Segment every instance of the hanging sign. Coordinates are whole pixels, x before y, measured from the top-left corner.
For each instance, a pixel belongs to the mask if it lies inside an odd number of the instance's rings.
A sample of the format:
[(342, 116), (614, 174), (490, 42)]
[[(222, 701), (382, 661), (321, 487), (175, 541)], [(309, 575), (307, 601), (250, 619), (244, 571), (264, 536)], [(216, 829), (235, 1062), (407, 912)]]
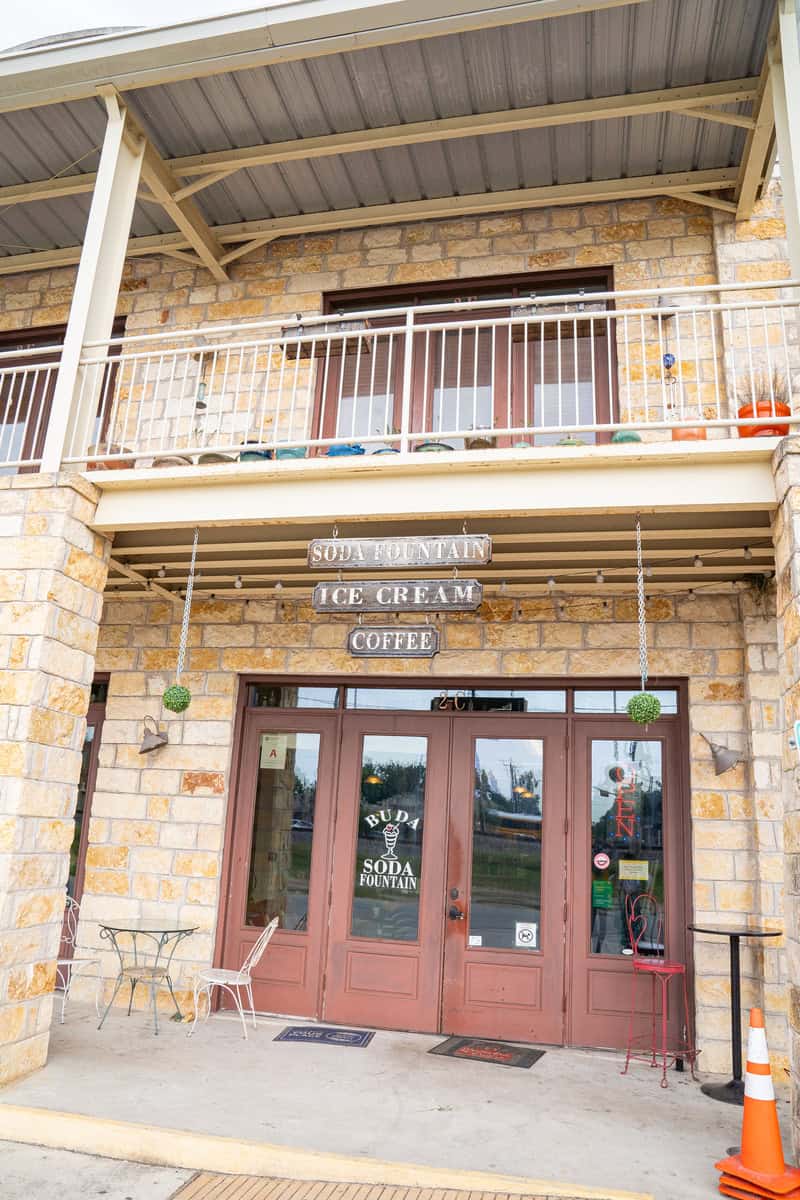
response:
[(314, 539), (308, 546), (308, 567), (322, 569), (334, 569), (449, 567), (483, 565), (491, 562), (491, 538), (487, 535), (462, 534), (445, 536), (350, 539), (346, 538)]
[(374, 626), (358, 626), (350, 631), (348, 637), (348, 650), (354, 657), (384, 657), (421, 658), (432, 657), (439, 651), (440, 639), (439, 631), (430, 625), (414, 626), (407, 625), (394, 627)]
[(312, 605), (315, 612), (324, 613), (357, 612), (419, 612), (442, 611), (473, 611), (480, 606), (482, 598), (482, 585), (475, 579), (449, 578), (451, 579), (384, 581), (341, 581), (317, 584), (312, 595)]

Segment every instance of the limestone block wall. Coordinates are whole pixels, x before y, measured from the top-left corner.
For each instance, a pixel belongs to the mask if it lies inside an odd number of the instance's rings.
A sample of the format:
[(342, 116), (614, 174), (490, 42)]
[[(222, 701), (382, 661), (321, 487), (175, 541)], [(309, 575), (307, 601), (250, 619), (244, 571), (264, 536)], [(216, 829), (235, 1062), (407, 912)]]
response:
[(107, 566), (108, 542), (87, 528), (96, 508), (96, 489), (79, 478), (26, 475), (0, 478), (0, 1084), (44, 1064), (47, 1052), (56, 960), (60, 939), (82, 747)]
[(800, 757), (788, 740), (794, 724), (800, 717), (800, 440), (790, 437), (779, 445), (774, 461), (778, 505), (773, 528), (776, 556), (779, 667), (786, 735), (782, 747), (784, 863), (785, 891), (784, 913), (786, 935), (788, 978), (788, 998), (792, 1099), (795, 1150), (800, 1149), (800, 990)]
[[(307, 601), (199, 600), (192, 609), (186, 681), (194, 696), (189, 710), (180, 717), (162, 711), (160, 696), (173, 677), (181, 610), (163, 602), (108, 599), (101, 627), (96, 669), (110, 672), (107, 708), (91, 822), (83, 911), (85, 941), (97, 945), (96, 922), (102, 915), (168, 915), (196, 921), (202, 931), (184, 943), (178, 973), (182, 1003), (189, 1003), (193, 971), (212, 960), (231, 762), (235, 700), (241, 674), (352, 675), (356, 666), (344, 648), (350, 619), (315, 615)], [(781, 906), (780, 858), (782, 811), (779, 780), (781, 744), (774, 605), (769, 593), (729, 592), (654, 597), (649, 604), (652, 675), (689, 678), (691, 745), (691, 810), (694, 917), (745, 923), (749, 915), (780, 922)], [(443, 651), (431, 661), (365, 660), (356, 665), (363, 677), (397, 674), (431, 682), (442, 675), (593, 679), (638, 673), (635, 599), (610, 595), (606, 601), (591, 597), (487, 600), (478, 614), (457, 614), (441, 621)], [(729, 1069), (729, 996), (727, 943), (698, 938), (695, 947), (698, 1034), (706, 1070)], [(744, 1001), (766, 1007), (774, 1065), (783, 1069), (788, 1058), (784, 959), (779, 944), (766, 948), (743, 947)], [(753, 761), (716, 778), (702, 733), (729, 746), (753, 750)], [(149, 713), (169, 730), (169, 746), (147, 757), (139, 754), (142, 718)], [(114, 963), (106, 957), (106, 976), (114, 976)]]

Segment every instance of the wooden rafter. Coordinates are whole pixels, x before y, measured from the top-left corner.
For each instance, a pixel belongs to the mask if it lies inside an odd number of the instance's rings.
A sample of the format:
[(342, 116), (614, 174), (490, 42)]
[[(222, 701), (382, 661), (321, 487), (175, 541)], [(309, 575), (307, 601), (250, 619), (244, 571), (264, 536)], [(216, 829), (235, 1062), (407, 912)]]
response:
[[(219, 244), (252, 243), (262, 236), (266, 239), (422, 220), (444, 219), (458, 215), (498, 212), (678, 194), (684, 198), (687, 194), (730, 189), (738, 178), (735, 167), (709, 170), (670, 173), (666, 174), (453, 196), (255, 220), (213, 227), (208, 231)], [(81, 246), (74, 246), (0, 258), (0, 275), (75, 264), (80, 260)], [(132, 238), (128, 243), (127, 256), (135, 257), (197, 249), (185, 232)]]
[(682, 199), (701, 206), (713, 208), (726, 212), (734, 213), (738, 210), (736, 204), (731, 201), (726, 200), (718, 196), (702, 194), (697, 192), (667, 192), (666, 194), (676, 198)]
[[(149, 579), (139, 571), (111, 557), (109, 561), (109, 570), (117, 573), (129, 581), (144, 584), (148, 593), (155, 593), (175, 603), (178, 599), (176, 593), (170, 591), (153, 580)], [(114, 579), (108, 579), (109, 586), (120, 586)]]
[[(223, 249), (216, 236), (209, 227), (195, 201), (190, 198), (176, 200), (173, 195), (179, 190), (180, 184), (168, 163), (164, 161), (137, 120), (129, 111), (126, 123), (126, 137), (133, 143), (144, 143), (144, 153), (141, 169), (141, 180), (149, 190), (153, 199), (161, 206), (182, 234), (189, 247), (195, 252), (202, 263), (220, 283), (228, 281), (227, 273), (219, 261), (223, 254)], [(124, 106), (124, 101), (113, 88), (99, 88), (100, 94), (114, 94), (119, 105)]]
[[(164, 165), (178, 178), (196, 177), (192, 183), (181, 185), (176, 178), (170, 199), (178, 203), (239, 170), (274, 164), (453, 139), (639, 116), (675, 111), (703, 119), (752, 126), (753, 118), (722, 112), (708, 106), (754, 101), (759, 91), (759, 79), (750, 77), (719, 82), (619, 95), (389, 126), (251, 146), (230, 150), (164, 160)], [(0, 188), (0, 207), (79, 194), (93, 190), (96, 175), (89, 173), (28, 184)], [(160, 202), (158, 195), (142, 195), (143, 200)]]
[[(735, 192), (738, 219), (743, 220), (750, 217), (764, 179), (766, 166), (769, 160), (774, 139), (774, 127), (775, 119), (773, 97), (770, 75), (769, 54), (765, 60), (760, 79), (758, 96), (754, 105), (755, 124), (748, 134), (745, 145)], [(769, 36), (773, 41), (776, 36), (776, 30), (774, 26)]]

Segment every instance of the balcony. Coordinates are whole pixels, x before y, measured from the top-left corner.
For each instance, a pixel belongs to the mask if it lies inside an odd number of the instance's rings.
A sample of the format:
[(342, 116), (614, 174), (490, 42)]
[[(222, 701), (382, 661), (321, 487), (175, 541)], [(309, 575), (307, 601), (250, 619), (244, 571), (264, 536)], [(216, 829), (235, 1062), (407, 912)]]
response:
[[(350, 455), (526, 448), (537, 449), (628, 441), (659, 442), (783, 435), (800, 423), (800, 289), (786, 282), (760, 285), (571, 294), (376, 309), (111, 339), (89, 347), (79, 363), (76, 410), (62, 465), (95, 470), (170, 467)], [(61, 353), (57, 345), (0, 353), (0, 468), (5, 473), (39, 469)]]

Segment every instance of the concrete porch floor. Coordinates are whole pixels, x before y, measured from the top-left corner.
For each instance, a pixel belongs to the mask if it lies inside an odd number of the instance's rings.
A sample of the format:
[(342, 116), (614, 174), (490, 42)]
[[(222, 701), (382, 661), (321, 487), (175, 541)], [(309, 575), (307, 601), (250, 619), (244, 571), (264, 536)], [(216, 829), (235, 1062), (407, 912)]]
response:
[[(688, 1074), (669, 1073), (669, 1089), (658, 1087), (659, 1074), (638, 1063), (622, 1078), (619, 1054), (552, 1048), (529, 1071), (427, 1054), (442, 1037), (378, 1031), (367, 1049), (274, 1042), (283, 1026), (304, 1022), (262, 1017), (245, 1043), (238, 1020), (226, 1014), (213, 1015), (189, 1040), (186, 1027), (166, 1020), (157, 1039), (147, 1015), (114, 1010), (99, 1033), (93, 1009), (76, 1003), (68, 1009), (66, 1025), (53, 1027), (48, 1066), (0, 1092), (0, 1105), (29, 1107), (365, 1159), (485, 1172), (648, 1193), (660, 1200), (708, 1200), (717, 1193), (714, 1160), (739, 1143), (741, 1110), (706, 1098)], [(787, 1158), (789, 1104), (784, 1094), (779, 1101)]]

